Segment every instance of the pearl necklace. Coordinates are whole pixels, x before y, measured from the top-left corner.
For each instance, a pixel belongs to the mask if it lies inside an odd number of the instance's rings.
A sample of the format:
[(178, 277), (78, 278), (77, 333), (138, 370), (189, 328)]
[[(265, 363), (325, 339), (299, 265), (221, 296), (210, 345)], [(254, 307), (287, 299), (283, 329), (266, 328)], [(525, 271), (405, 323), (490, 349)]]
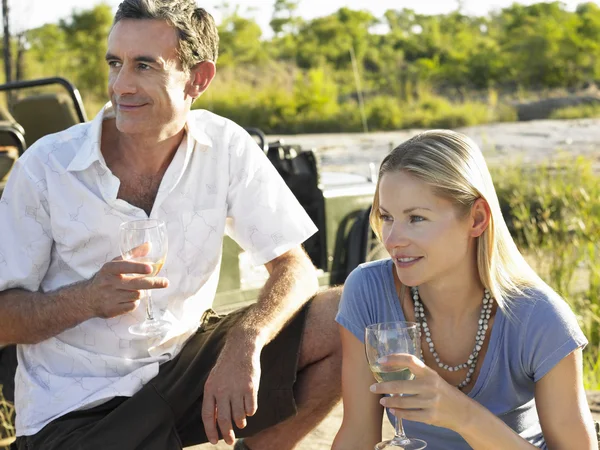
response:
[(425, 334), (425, 339), (428, 345), (430, 351), (439, 367), (450, 372), (458, 371), (464, 369), (468, 369), (466, 377), (457, 387), (461, 390), (469, 384), (476, 367), (479, 353), (483, 346), (488, 328), (488, 323), (491, 316), (492, 308), (494, 299), (491, 297), (490, 293), (486, 288), (484, 291), (483, 303), (481, 311), (475, 345), (473, 350), (465, 363), (460, 364), (457, 366), (450, 366), (442, 362), (435, 348), (424, 311), (424, 307), (419, 295), (418, 287), (412, 287), (411, 290), (414, 306), (415, 319), (418, 325), (419, 330)]

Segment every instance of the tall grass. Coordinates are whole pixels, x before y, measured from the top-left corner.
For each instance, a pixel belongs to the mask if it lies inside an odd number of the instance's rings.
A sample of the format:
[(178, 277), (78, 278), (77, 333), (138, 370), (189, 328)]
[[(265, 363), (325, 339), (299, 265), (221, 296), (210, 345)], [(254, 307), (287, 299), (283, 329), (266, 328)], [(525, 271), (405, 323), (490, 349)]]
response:
[(2, 385), (0, 385), (0, 448), (4, 448), (4, 441), (9, 440), (15, 436), (14, 420), (15, 416), (14, 406), (3, 397), (2, 392)]
[(584, 104), (576, 106), (567, 107), (558, 109), (552, 112), (550, 116), (551, 119), (567, 119), (590, 118), (595, 118), (600, 117), (600, 104), (595, 103), (593, 104)]
[(570, 304), (589, 343), (584, 352), (584, 380), (586, 389), (600, 390), (600, 177), (593, 171), (593, 160), (579, 158), (574, 160), (564, 156), (535, 167), (515, 166), (492, 169), (493, 175), (506, 219), (517, 244), (544, 280), (556, 290)]
[[(220, 73), (206, 93), (201, 96), (194, 107), (206, 109), (233, 120), (243, 126), (260, 128), (267, 133), (283, 134), (353, 132), (363, 131), (361, 112), (354, 92), (342, 92), (344, 84), (335, 78), (336, 74), (326, 68), (314, 69), (304, 72), (289, 67), (273, 64), (271, 68), (258, 73), (248, 69), (229, 69)], [(404, 100), (392, 95), (365, 96), (364, 109), (369, 131), (381, 131), (414, 128), (453, 128), (502, 121), (517, 121), (517, 115), (512, 107), (494, 101), (468, 100), (456, 102), (423, 90), (416, 97)]]

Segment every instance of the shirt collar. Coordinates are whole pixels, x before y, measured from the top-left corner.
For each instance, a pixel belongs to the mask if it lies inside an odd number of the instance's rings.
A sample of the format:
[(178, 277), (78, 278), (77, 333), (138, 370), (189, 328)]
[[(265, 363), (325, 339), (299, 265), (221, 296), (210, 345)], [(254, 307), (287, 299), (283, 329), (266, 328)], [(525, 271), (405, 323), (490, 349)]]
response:
[(195, 142), (210, 148), (212, 148), (213, 144), (211, 137), (208, 135), (204, 129), (200, 127), (196, 120), (194, 112), (190, 111), (187, 118), (186, 127), (188, 134), (192, 137)]
[[(67, 168), (68, 171), (80, 171), (89, 168), (94, 162), (98, 161), (106, 163), (100, 149), (102, 128), (103, 121), (115, 117), (114, 111), (111, 102), (108, 102), (103, 108), (95, 117), (83, 133), (83, 141), (80, 146), (79, 150)], [(186, 131), (194, 140), (188, 139), (188, 150), (192, 150), (195, 146), (193, 141), (207, 147), (212, 148), (212, 140), (205, 130), (201, 129), (194, 119), (194, 115), (190, 111), (186, 123)]]
[(104, 158), (100, 149), (102, 126), (103, 120), (114, 117), (114, 112), (109, 101), (88, 125), (85, 128), (82, 132), (82, 141), (73, 159), (66, 169), (69, 171), (79, 171), (84, 170), (91, 166), (94, 162), (99, 161), (104, 162)]

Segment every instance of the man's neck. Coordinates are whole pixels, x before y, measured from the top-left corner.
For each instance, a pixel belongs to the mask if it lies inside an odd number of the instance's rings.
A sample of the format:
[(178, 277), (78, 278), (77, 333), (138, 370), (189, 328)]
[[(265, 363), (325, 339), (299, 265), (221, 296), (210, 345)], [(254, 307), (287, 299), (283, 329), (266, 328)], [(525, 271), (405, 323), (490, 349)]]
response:
[(126, 168), (137, 174), (154, 175), (165, 171), (175, 154), (185, 135), (185, 128), (173, 133), (166, 133), (161, 136), (153, 135), (130, 135), (119, 132), (114, 120), (108, 120), (104, 121), (102, 133), (102, 153), (109, 168), (113, 169), (117, 167)]

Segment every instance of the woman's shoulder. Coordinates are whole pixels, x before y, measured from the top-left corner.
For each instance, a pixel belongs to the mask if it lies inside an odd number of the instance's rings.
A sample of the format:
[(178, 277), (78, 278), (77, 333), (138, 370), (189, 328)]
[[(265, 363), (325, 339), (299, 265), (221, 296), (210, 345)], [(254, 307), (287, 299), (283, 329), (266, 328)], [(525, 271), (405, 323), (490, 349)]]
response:
[(572, 316), (573, 312), (567, 302), (557, 293), (549, 287), (542, 286), (523, 289), (522, 293), (515, 295), (507, 300), (507, 313), (521, 319), (526, 319), (529, 323), (531, 320), (544, 322), (562, 318), (566, 316)]
[(369, 273), (380, 273), (386, 270), (391, 267), (392, 262), (390, 258), (386, 258), (381, 260), (371, 261), (362, 263), (357, 267), (361, 269), (359, 270), (365, 271)]
[(579, 325), (575, 315), (567, 302), (549, 287), (542, 287), (524, 290), (523, 294), (513, 299), (508, 307), (510, 319), (506, 322), (512, 327), (512, 334), (518, 341), (511, 340), (510, 345), (519, 357), (523, 368), (527, 374), (532, 380), (537, 382), (563, 358), (577, 348), (585, 346), (588, 342)]
[(390, 264), (391, 266), (391, 259), (388, 259), (366, 262), (359, 265), (350, 273), (345, 283), (346, 284), (351, 283), (349, 284), (364, 283), (370, 281), (380, 281), (387, 278), (391, 275)]

